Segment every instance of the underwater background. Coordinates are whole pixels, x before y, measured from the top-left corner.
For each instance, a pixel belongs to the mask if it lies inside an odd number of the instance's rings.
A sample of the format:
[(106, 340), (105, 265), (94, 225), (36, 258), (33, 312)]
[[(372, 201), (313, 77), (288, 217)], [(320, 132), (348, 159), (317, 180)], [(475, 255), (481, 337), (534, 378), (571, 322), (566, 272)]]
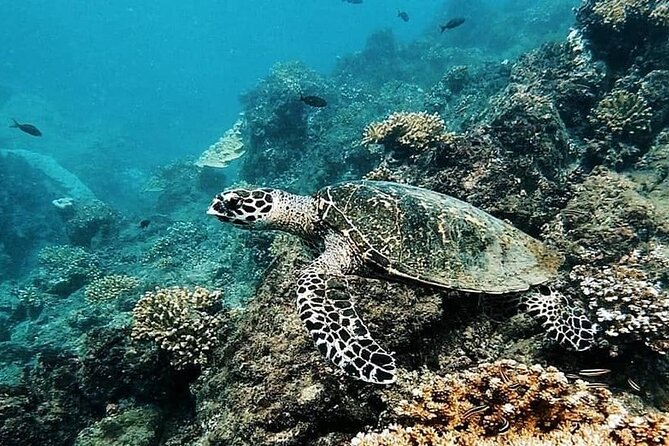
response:
[[(0, 445), (324, 445), (669, 444), (669, 133), (669, 3), (665, 0), (416, 0), (391, 3), (379, 0), (134, 2), (122, 1), (4, 2), (0, 20), (0, 130)], [(229, 188), (263, 186), (309, 196), (330, 183), (364, 179), (415, 185), (461, 199), (539, 239), (565, 257), (551, 289), (597, 326), (593, 347), (582, 353), (560, 345), (548, 322), (517, 303), (518, 295), (486, 296), (354, 276), (347, 279), (357, 307), (377, 341), (396, 355), (398, 382), (383, 387), (346, 377), (320, 355), (294, 309), (298, 272), (314, 258), (313, 248), (286, 233), (238, 230), (205, 215), (214, 195)]]

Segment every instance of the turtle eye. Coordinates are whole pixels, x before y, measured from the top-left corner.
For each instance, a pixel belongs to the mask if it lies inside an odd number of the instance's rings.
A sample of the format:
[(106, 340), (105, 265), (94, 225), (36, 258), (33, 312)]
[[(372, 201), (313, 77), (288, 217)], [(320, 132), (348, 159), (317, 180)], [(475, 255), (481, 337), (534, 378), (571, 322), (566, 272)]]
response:
[(240, 196), (236, 194), (232, 194), (230, 197), (225, 200), (224, 199), (224, 204), (227, 209), (232, 210), (236, 210), (240, 208), (243, 200)]

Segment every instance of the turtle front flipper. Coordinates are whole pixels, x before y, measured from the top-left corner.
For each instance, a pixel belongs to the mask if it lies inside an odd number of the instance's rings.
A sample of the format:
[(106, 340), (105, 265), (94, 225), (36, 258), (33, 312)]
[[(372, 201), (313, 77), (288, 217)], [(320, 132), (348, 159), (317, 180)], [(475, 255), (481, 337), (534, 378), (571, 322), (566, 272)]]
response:
[(595, 338), (598, 328), (596, 324), (590, 321), (580, 308), (570, 303), (563, 294), (544, 285), (535, 290), (529, 291), (519, 298), (521, 305), (525, 307), (526, 311), (541, 321), (542, 325), (546, 330), (548, 335), (566, 348), (576, 351), (586, 351), (595, 345)]
[(371, 336), (368, 330), (354, 309), (345, 275), (351, 267), (352, 257), (342, 240), (326, 239), (326, 250), (303, 271), (297, 282), (297, 304), (300, 317), (311, 334), (318, 349), (327, 358), (352, 377), (368, 382), (380, 384), (388, 384), (395, 381), (395, 360)]

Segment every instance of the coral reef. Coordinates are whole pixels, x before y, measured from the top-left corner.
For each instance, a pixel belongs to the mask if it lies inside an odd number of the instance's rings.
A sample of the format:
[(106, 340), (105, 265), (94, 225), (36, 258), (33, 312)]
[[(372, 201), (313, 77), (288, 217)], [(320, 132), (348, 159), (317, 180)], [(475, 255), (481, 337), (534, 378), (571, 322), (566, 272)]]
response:
[(665, 245), (669, 231), (667, 220), (652, 202), (639, 193), (639, 186), (632, 181), (601, 166), (594, 169), (576, 189), (573, 197), (555, 220), (544, 226), (544, 236), (566, 254), (567, 264), (573, 266), (562, 288), (564, 292), (582, 303), (600, 327), (599, 343), (613, 356), (640, 342), (660, 353), (667, 352), (669, 333), (666, 329), (669, 305), (665, 288), (666, 280), (666, 269), (669, 265)]
[(35, 285), (40, 289), (52, 294), (66, 296), (77, 290), (100, 275), (100, 267), (96, 256), (87, 252), (83, 248), (67, 245), (55, 245), (42, 248), (38, 254), (38, 261), (41, 267), (35, 280)]
[(616, 136), (627, 137), (631, 137), (640, 134), (647, 134), (650, 130), (650, 126), (652, 114), (650, 108), (644, 98), (624, 90), (614, 90), (605, 96), (597, 105), (594, 109), (591, 118), (593, 125), (600, 125), (605, 127), (605, 131), (611, 133)]
[(630, 178), (634, 183), (639, 185), (639, 190), (655, 207), (660, 221), (669, 221), (669, 131), (664, 129), (656, 138), (646, 154), (635, 164), (634, 169), (626, 172), (626, 176)]
[(577, 30), (572, 30), (565, 42), (545, 44), (541, 47), (522, 56), (513, 65), (510, 77), (510, 82), (527, 90), (531, 93), (543, 97), (550, 97), (561, 118), (568, 127), (581, 130), (591, 109), (604, 90), (606, 79), (606, 70), (604, 65), (595, 62), (591, 53), (587, 47), (582, 36)]
[(662, 283), (667, 283), (669, 267), (669, 249), (665, 246), (657, 245), (652, 247), (646, 252), (642, 253), (640, 249), (636, 249), (628, 255), (623, 256), (617, 264), (594, 267), (587, 265), (576, 265), (568, 276), (574, 282), (587, 301), (589, 310), (595, 315), (611, 351), (616, 352), (620, 350), (620, 345), (631, 344), (635, 341), (640, 341), (652, 349), (664, 355), (669, 351), (669, 294)]
[(602, 0), (593, 4), (592, 11), (604, 24), (611, 25), (614, 29), (618, 29), (625, 25), (628, 21), (637, 20), (640, 18), (649, 19), (651, 23), (661, 26), (669, 26), (669, 11), (666, 2), (662, 0)]
[(73, 212), (63, 215), (65, 222), (65, 227), (69, 240), (72, 244), (85, 247), (89, 247), (95, 242), (100, 243), (99, 238), (111, 238), (116, 227), (115, 222), (117, 215), (104, 203), (98, 200), (94, 200), (89, 202), (75, 204)]
[(669, 106), (661, 99), (669, 93), (669, 87), (665, 87), (669, 79), (669, 70), (654, 70), (642, 76), (637, 68), (632, 67), (628, 74), (616, 80), (612, 90), (605, 94), (589, 114), (588, 119), (591, 126), (585, 139), (587, 143), (586, 162), (591, 165), (601, 163), (622, 170), (629, 167), (649, 150), (653, 140), (669, 122)]
[(597, 139), (592, 141), (590, 150), (596, 156), (603, 158), (604, 163), (610, 166), (619, 167), (638, 156), (644, 141), (648, 139), (651, 133), (651, 120), (653, 116), (652, 110), (645, 99), (640, 95), (624, 90), (612, 90), (594, 108), (589, 118), (595, 130)]
[(108, 416), (81, 431), (78, 435), (74, 444), (78, 446), (102, 446), (106, 445), (151, 446), (157, 444), (159, 421), (160, 417), (155, 408), (147, 407), (140, 407), (126, 409)]
[(574, 196), (560, 212), (556, 219), (543, 228), (544, 236), (566, 255), (569, 264), (599, 264), (619, 261), (621, 257), (631, 252), (642, 242), (655, 235), (668, 235), (669, 227), (657, 213), (654, 205), (637, 192), (635, 183), (601, 166), (594, 169), (581, 184), (576, 186)]
[(108, 301), (113, 300), (135, 289), (139, 286), (139, 280), (135, 277), (124, 275), (115, 274), (113, 275), (103, 276), (95, 279), (85, 287), (85, 295), (87, 299), (95, 302)]
[[(407, 44), (386, 30), (371, 35), (363, 52), (340, 58), (332, 75), (321, 75), (298, 62), (282, 63), (242, 98), (243, 118), (212, 148), (235, 154), (213, 153), (220, 167), (244, 150), (237, 169), (198, 168), (189, 158), (159, 168), (145, 191), (148, 205), (121, 217), (105, 203), (79, 197), (88, 193), (75, 178), (46, 173), (48, 158), (4, 151), (0, 158), (0, 275), (17, 282), (0, 284), (0, 373), (19, 385), (0, 388), (0, 443), (41, 445), (121, 443), (154, 444), (306, 445), (375, 444), (663, 444), (669, 436), (666, 414), (655, 414), (652, 407), (669, 408), (669, 363), (662, 354), (668, 349), (669, 137), (669, 25), (665, 0), (583, 0), (574, 30), (564, 39), (571, 20), (569, 2), (512, 0), (491, 10), (483, 1), (447, 2), (429, 32)], [(232, 182), (277, 186), (309, 194), (325, 184), (368, 176), (426, 187), (467, 201), (550, 243), (567, 256), (564, 267), (551, 289), (580, 305), (600, 327), (596, 348), (586, 355), (551, 347), (545, 340), (545, 329), (515, 308), (518, 296), (482, 296), (353, 277), (346, 280), (370, 331), (396, 354), (400, 380), (387, 389), (345, 379), (319, 356), (295, 312), (295, 274), (312, 253), (287, 236), (223, 230), (216, 225), (197, 221), (212, 196)], [(574, 381), (546, 364), (574, 372), (586, 367), (609, 367), (612, 373), (603, 378), (616, 396), (596, 382)], [(467, 23), (453, 33), (438, 33), (438, 21), (447, 16), (467, 16)], [(300, 94), (323, 96), (329, 105), (317, 109), (300, 102)], [(97, 151), (117, 156), (103, 166), (138, 167), (118, 163), (117, 145), (102, 144)], [(125, 326), (138, 292), (155, 287), (136, 303), (134, 327)], [(109, 176), (95, 184), (120, 203)], [(558, 40), (518, 57), (548, 36)], [(52, 201), (68, 197), (72, 203), (59, 208)], [(225, 289), (226, 309), (221, 311), (221, 296), (217, 289)], [(133, 170), (128, 177), (140, 181), (144, 175)], [(139, 219), (151, 220), (150, 226), (138, 228)], [(230, 301), (244, 309), (229, 311)], [(497, 359), (513, 358), (525, 365)], [(628, 408), (615, 401), (623, 396)]]
[(132, 338), (138, 340), (148, 340), (156, 342), (160, 348), (169, 353), (171, 364), (178, 369), (203, 366), (207, 364), (213, 348), (217, 346), (225, 330), (227, 319), (225, 312), (218, 312), (221, 296), (220, 292), (211, 292), (204, 288), (198, 287), (191, 291), (185, 288), (173, 287), (147, 292), (137, 303), (133, 311)]
[(59, 446), (72, 443), (78, 431), (84, 427), (93, 414), (93, 408), (77, 383), (78, 361), (70, 355), (64, 354), (59, 356), (53, 352), (44, 352), (37, 359), (37, 364), (23, 379), (20, 385), (11, 387), (3, 386), (0, 390), (0, 440), (7, 445), (20, 444), (54, 446)]
[(192, 222), (186, 221), (179, 221), (169, 226), (165, 232), (165, 235), (157, 239), (152, 245), (146, 254), (144, 261), (153, 263), (160, 268), (167, 269), (176, 267), (180, 265), (197, 263), (202, 257), (208, 255), (197, 249), (203, 241), (207, 239), (207, 233), (199, 226)]
[[(383, 408), (379, 398), (380, 389), (336, 375), (315, 349), (294, 308), (295, 262), (304, 263), (306, 253), (291, 236), (280, 235), (271, 250), (279, 257), (267, 271), (255, 297), (240, 315), (227, 342), (215, 351), (214, 363), (218, 366), (209, 370), (205, 379), (198, 381), (195, 391), (198, 402), (198, 418), (204, 429), (200, 438), (231, 445), (255, 444), (270, 445), (279, 442), (288, 445), (312, 444), (320, 439), (328, 444), (340, 444), (364, 426), (374, 421)], [(356, 295), (370, 296), (358, 302), (358, 311), (363, 314), (370, 330), (383, 334), (389, 348), (412, 359), (406, 359), (418, 364), (424, 360), (433, 361), (434, 343), (426, 340), (424, 349), (405, 344), (408, 338), (419, 339), (430, 336), (427, 328), (439, 323), (442, 312), (439, 294), (381, 281), (361, 280), (352, 283)], [(388, 305), (379, 305), (381, 298)]]
[(482, 64), (458, 65), (449, 69), (437, 83), (433, 85), (425, 96), (425, 103), (427, 111), (431, 113), (437, 113), (444, 118), (445, 126), (451, 131), (463, 131), (480, 123), (483, 117), (482, 111), (486, 108), (489, 98), (504, 89), (508, 83), (512, 65), (508, 61), (496, 62), (490, 61)]
[[(110, 428), (104, 432), (107, 442), (131, 432), (125, 428), (136, 427), (135, 432), (150, 437), (152, 428), (154, 437), (164, 430), (162, 421), (188, 414), (193, 407), (187, 387), (192, 377), (176, 375), (156, 348), (137, 349), (131, 343), (128, 329), (95, 329), (86, 335), (85, 352), (78, 357), (66, 352), (58, 353), (42, 349), (34, 364), (26, 368), (20, 382), (13, 386), (0, 386), (0, 443), (10, 445), (60, 446), (74, 443), (76, 438), (92, 440), (102, 428)], [(105, 413), (111, 417), (91, 429), (84, 430)], [(156, 415), (156, 409), (151, 406), (160, 407), (160, 419)], [(143, 420), (153, 420), (153, 423), (138, 423)], [(123, 425), (123, 429), (114, 429)]]
[(577, 12), (577, 21), (595, 51), (600, 57), (604, 58), (613, 69), (620, 69), (630, 65), (636, 59), (643, 65), (656, 68), (667, 67), (667, 62), (647, 55), (660, 52), (667, 46), (666, 38), (669, 33), (669, 12), (665, 0), (585, 0)]
[(491, 104), (493, 111), (489, 124), (494, 130), (494, 135), (501, 148), (521, 157), (518, 164), (532, 163), (537, 165), (537, 170), (550, 180), (555, 181), (563, 171), (568, 160), (573, 157), (573, 149), (565, 126), (552, 100), (549, 96), (538, 95), (512, 85), (505, 93), (494, 98)]
[[(414, 184), (438, 191), (469, 202), (499, 217), (507, 218), (530, 233), (537, 232), (535, 228), (549, 221), (565, 203), (569, 196), (570, 169), (566, 167), (572, 162), (576, 154), (567, 130), (550, 98), (536, 95), (518, 87), (511, 86), (492, 101), (487, 124), (473, 129), (462, 135), (449, 135), (448, 140), (431, 149), (418, 153), (405, 165), (399, 167), (388, 157), (382, 161), (376, 169), (368, 174), (368, 178), (386, 179)], [(386, 175), (379, 175), (386, 169)]]
[[(284, 185), (297, 183), (301, 187), (311, 181), (315, 181), (315, 185), (328, 180), (319, 178), (330, 173), (327, 167), (321, 164), (326, 157), (325, 153), (332, 148), (320, 146), (318, 139), (328, 130), (321, 127), (330, 110), (337, 107), (337, 94), (334, 88), (328, 81), (298, 62), (276, 63), (267, 77), (254, 89), (245, 94), (242, 99), (247, 125), (244, 141), (248, 141), (247, 151), (242, 160), (241, 168), (242, 176), (251, 179), (258, 184), (272, 185), (280, 183)], [(328, 103), (327, 107), (315, 111), (300, 101), (300, 95), (314, 94), (326, 98)], [(302, 172), (309, 171), (308, 176)]]
[[(391, 424), (379, 433), (360, 433), (349, 444), (357, 446), (380, 446), (424, 444), (445, 445), (514, 444), (550, 444), (617, 445), (664, 444), (669, 433), (669, 416), (654, 414), (643, 417), (632, 416), (606, 389), (589, 387), (583, 380), (571, 385), (563, 373), (552, 367), (545, 368), (539, 365), (527, 366), (511, 361), (501, 361), (494, 363), (482, 364), (471, 370), (446, 376), (424, 374), (410, 387), (405, 387), (403, 398), (398, 400), (398, 394), (390, 401), (395, 410), (384, 421)], [(406, 376), (407, 381), (417, 378)]]
[(443, 119), (436, 114), (429, 114), (425, 112), (415, 113), (400, 112), (392, 114), (383, 121), (371, 123), (365, 128), (361, 144), (367, 145), (372, 144), (382, 144), (389, 150), (396, 151), (400, 153), (409, 154), (425, 150), (447, 140), (448, 136), (444, 133), (445, 127)]
[(242, 130), (245, 122), (242, 116), (235, 123), (217, 142), (212, 145), (195, 161), (195, 166), (202, 167), (225, 168), (233, 161), (241, 157), (246, 151), (242, 136)]

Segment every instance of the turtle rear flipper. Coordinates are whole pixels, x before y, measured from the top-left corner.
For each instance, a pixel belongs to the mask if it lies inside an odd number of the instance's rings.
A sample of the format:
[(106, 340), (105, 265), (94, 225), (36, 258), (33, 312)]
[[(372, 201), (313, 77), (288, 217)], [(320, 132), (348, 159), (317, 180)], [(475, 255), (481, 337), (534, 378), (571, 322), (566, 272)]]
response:
[(595, 336), (597, 332), (597, 326), (590, 321), (581, 309), (571, 304), (564, 295), (543, 285), (537, 290), (528, 292), (520, 298), (520, 302), (527, 312), (542, 321), (542, 325), (550, 336), (560, 344), (572, 350), (583, 351), (590, 349), (595, 343)]
[(379, 346), (355, 311), (345, 275), (350, 268), (352, 259), (344, 245), (331, 238), (326, 240), (326, 250), (303, 271), (297, 282), (297, 304), (300, 317), (312, 336), (319, 351), (334, 364), (352, 377), (368, 382), (379, 384), (388, 384), (395, 381), (395, 365), (394, 358)]

